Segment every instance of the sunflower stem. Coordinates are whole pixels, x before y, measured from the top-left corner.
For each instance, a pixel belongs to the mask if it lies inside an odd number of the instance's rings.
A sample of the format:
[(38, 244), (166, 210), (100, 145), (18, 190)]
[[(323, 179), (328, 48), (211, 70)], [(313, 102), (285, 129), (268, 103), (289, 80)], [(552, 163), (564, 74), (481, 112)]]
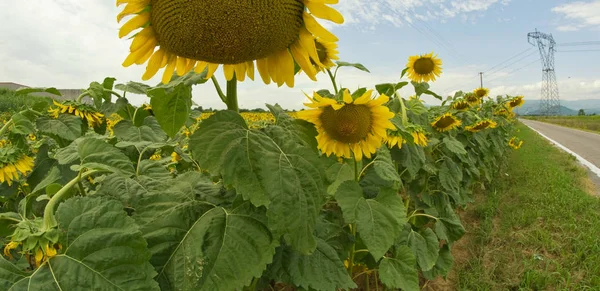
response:
[(352, 250), (351, 248), (350, 256), (348, 264), (348, 270), (347, 270), (350, 276), (352, 277), (354, 265), (354, 261), (356, 252), (356, 224), (354, 223), (349, 225), (351, 229), (352, 234), (354, 241), (352, 245)]
[(230, 110), (234, 111), (239, 112), (237, 93), (237, 80), (235, 74), (232, 79), (227, 81), (227, 99), (226, 101), (227, 109)]
[(86, 178), (91, 175), (98, 172), (97, 170), (91, 170), (79, 175), (69, 182), (64, 186), (55, 194), (52, 197), (47, 204), (44, 210), (43, 224), (42, 231), (48, 230), (56, 226), (57, 224), (54, 211), (58, 203), (66, 197), (72, 187), (80, 182), (81, 179)]
[(89, 92), (87, 91), (84, 92), (77, 97), (76, 102), (80, 103), (83, 98), (87, 96), (89, 96)]
[(220, 98), (223, 102), (223, 103), (227, 104), (227, 98), (225, 94), (223, 92), (218, 82), (218, 81), (214, 75), (212, 77), (211, 75), (211, 80), (213, 83), (218, 94)]
[(0, 136), (3, 136), (13, 124), (14, 122), (12, 118), (9, 120), (8, 120), (0, 130)]
[(404, 103), (404, 99), (402, 98), (398, 98), (400, 102), (401, 107), (401, 111), (402, 113), (401, 115), (402, 119), (402, 123), (404, 127), (408, 126), (408, 122), (406, 106)]
[[(327, 69), (327, 72), (332, 82), (334, 89), (335, 94), (337, 95), (338, 93), (338, 88), (336, 82), (335, 77), (332, 73), (330, 69)], [(337, 71), (336, 72), (337, 74)]]

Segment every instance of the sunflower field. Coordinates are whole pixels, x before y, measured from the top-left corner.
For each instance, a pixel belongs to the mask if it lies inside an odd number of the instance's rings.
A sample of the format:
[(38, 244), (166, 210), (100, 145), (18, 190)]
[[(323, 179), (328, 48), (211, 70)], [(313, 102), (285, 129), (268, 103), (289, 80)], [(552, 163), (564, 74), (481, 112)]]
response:
[[(489, 98), (485, 87), (443, 98), (431, 90), (428, 83), (440, 78), (442, 61), (433, 54), (411, 56), (398, 81), (354, 90), (338, 87), (337, 70), (351, 68), (368, 71), (363, 65), (337, 61), (336, 37), (318, 24), (314, 17), (339, 23), (344, 20), (329, 4), (337, 1), (281, 1), (287, 14), (278, 21), (295, 21), (298, 27), (271, 27), (275, 31), (258, 37), (281, 37), (293, 32), (300, 37), (275, 41), (270, 55), (245, 38), (247, 46), (219, 45), (222, 38), (236, 38), (234, 31), (197, 36), (184, 28), (210, 29), (193, 21), (176, 26), (166, 11), (176, 11), (185, 1), (154, 1), (150, 9), (148, 0), (117, 0), (117, 4), (127, 4), (118, 19), (134, 15), (121, 29), (121, 38), (137, 29), (125, 66), (148, 62), (145, 80), (164, 68), (163, 82), (155, 86), (134, 82), (115, 84), (114, 77), (92, 83), (75, 101), (41, 101), (3, 119), (0, 128), (0, 235), (4, 247), (0, 262), (0, 289), (5, 290), (398, 290), (418, 290), (424, 281), (446, 276), (453, 266), (451, 247), (465, 232), (456, 210), (469, 204), (473, 193), (492, 180), (510, 150), (520, 148), (523, 142), (512, 136), (515, 121), (512, 109), (523, 104), (523, 96)], [(295, 76), (329, 76), (333, 88), (312, 92), (302, 111), (289, 112), (277, 105), (267, 105), (271, 113), (239, 113), (236, 83), (254, 77), (254, 60), (264, 83), (293, 86)], [(205, 112), (192, 110), (192, 87), (212, 82), (228, 110)], [(150, 104), (134, 107), (126, 97), (131, 93), (148, 95)], [(223, 90), (212, 73), (222, 64), (228, 86)], [(16, 92), (24, 96), (37, 91), (60, 95), (55, 88), (28, 88)], [(441, 105), (427, 107), (421, 98), (425, 94), (440, 99)], [(396, 92), (406, 86), (414, 88), (414, 96), (403, 98)], [(265, 14), (278, 6), (257, 6), (254, 12)], [(186, 38), (205, 48), (197, 56)], [(223, 11), (201, 16), (217, 22)], [(258, 33), (248, 24), (242, 35)], [(226, 13), (240, 11), (234, 3)], [(192, 14), (210, 7), (197, 7)], [(244, 22), (259, 21), (245, 16)]]

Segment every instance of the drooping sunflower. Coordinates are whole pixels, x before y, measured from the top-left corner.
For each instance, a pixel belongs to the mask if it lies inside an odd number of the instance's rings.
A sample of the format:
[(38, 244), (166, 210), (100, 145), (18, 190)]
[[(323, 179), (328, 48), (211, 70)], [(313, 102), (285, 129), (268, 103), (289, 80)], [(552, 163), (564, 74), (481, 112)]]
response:
[(492, 120), (488, 119), (484, 119), (484, 120), (479, 121), (472, 125), (468, 126), (465, 127), (465, 130), (473, 132), (477, 132), (483, 130), (487, 128), (495, 128), (497, 125), (497, 123)]
[(417, 145), (421, 146), (422, 147), (426, 147), (428, 142), (428, 139), (423, 129), (413, 129), (411, 133), (411, 134), (413, 138), (413, 142)]
[(498, 110), (494, 113), (494, 114), (498, 116), (503, 116), (507, 118), (510, 118), (514, 117), (515, 113), (510, 110), (505, 109), (507, 108), (502, 108)]
[(401, 136), (396, 132), (390, 132), (386, 138), (385, 141), (389, 148), (393, 148), (394, 146), (398, 146), (398, 148), (401, 148), (403, 143), (405, 143), (406, 142), (402, 136)]
[(10, 241), (4, 248), (3, 251), (4, 255), (10, 259), (11, 261), (13, 258), (11, 251), (12, 250), (17, 248), (21, 243), (19, 242), (14, 241)]
[(271, 80), (280, 86), (284, 83), (293, 88), (294, 82), (294, 62), (312, 79), (316, 81), (314, 64), (320, 68), (325, 66), (319, 59), (316, 40), (326, 42), (335, 42), (339, 39), (317, 22), (315, 18), (325, 19), (340, 24), (344, 22), (343, 16), (327, 4), (336, 4), (338, 0), (258, 0), (252, 1), (230, 0), (117, 0), (117, 6), (127, 4), (117, 18), (119, 22), (126, 16), (135, 15), (120, 28), (119, 37), (124, 37), (139, 29), (133, 36), (129, 55), (123, 63), (126, 67), (135, 64), (141, 65), (147, 62), (147, 67), (142, 79), (148, 80), (164, 67), (162, 82), (167, 83), (175, 71), (180, 76), (192, 70), (199, 73), (207, 69), (207, 78), (211, 77), (218, 67), (222, 64), (226, 79), (231, 80), (235, 75), (238, 81), (243, 81), (246, 75), (253, 80), (255, 62), (262, 79), (268, 85)]
[(34, 159), (24, 154), (20, 153), (15, 149), (11, 147), (5, 147), (0, 149), (0, 183), (6, 182), (10, 187), (13, 181), (19, 180), (19, 174), (26, 175), (33, 170), (34, 164)]
[(469, 102), (463, 99), (458, 99), (452, 103), (450, 107), (453, 109), (460, 111), (464, 111), (469, 109), (471, 105)]
[(49, 115), (54, 118), (58, 117), (59, 113), (65, 113), (72, 114), (81, 118), (82, 120), (87, 122), (90, 127), (95, 127), (103, 123), (103, 119), (104, 115), (96, 110), (92, 107), (88, 105), (79, 103), (74, 101), (67, 101), (60, 103), (53, 99), (53, 103), (56, 107), (52, 107), (48, 109)]
[(435, 81), (437, 76), (438, 78), (441, 74), (442, 60), (432, 53), (427, 54), (411, 56), (409, 58), (407, 65), (408, 70), (407, 73), (408, 78), (415, 82), (426, 82)]
[(301, 111), (297, 113), (298, 118), (308, 121), (314, 124), (318, 131), (317, 140), (319, 149), (328, 156), (333, 154), (339, 157), (351, 158), (352, 154), (356, 160), (361, 160), (364, 154), (368, 159), (382, 144), (387, 135), (387, 129), (396, 130), (395, 126), (389, 120), (395, 116), (384, 104), (388, 102), (389, 97), (382, 95), (375, 99), (371, 98), (373, 90), (369, 90), (357, 99), (353, 99), (349, 91), (345, 90), (343, 94), (343, 102), (339, 103), (334, 99), (323, 97), (316, 93), (310, 99), (312, 103), (305, 103), (306, 106), (313, 109)]
[(489, 95), (489, 89), (487, 88), (481, 87), (473, 90), (473, 94), (474, 94), (479, 98), (483, 98)]
[(480, 103), (481, 102), (481, 98), (479, 98), (476, 94), (472, 93), (466, 93), (464, 96), (464, 100), (466, 100), (471, 106), (476, 105)]
[(460, 126), (462, 124), (461, 120), (458, 119), (450, 113), (446, 113), (436, 118), (431, 124), (431, 126), (440, 132), (443, 132), (448, 131)]
[(523, 141), (517, 138), (517, 137), (513, 137), (509, 140), (508, 145), (515, 150), (517, 150), (523, 145)]
[(515, 97), (508, 102), (508, 104), (510, 108), (521, 107), (524, 103), (524, 97), (522, 96), (518, 96), (516, 97)]

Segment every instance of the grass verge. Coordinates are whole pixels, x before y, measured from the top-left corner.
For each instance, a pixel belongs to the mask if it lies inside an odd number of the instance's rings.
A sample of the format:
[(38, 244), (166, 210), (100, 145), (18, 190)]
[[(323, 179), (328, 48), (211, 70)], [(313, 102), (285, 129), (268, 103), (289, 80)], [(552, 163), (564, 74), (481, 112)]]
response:
[(545, 122), (568, 127), (580, 129), (592, 132), (600, 133), (600, 115), (595, 115), (593, 116), (552, 116), (548, 117), (540, 116), (526, 116), (522, 118)]
[(573, 157), (550, 145), (547, 141), (525, 126), (520, 125), (519, 137), (525, 141), (524, 146), (510, 156), (507, 165), (486, 195), (478, 195), (473, 206), (462, 214), (469, 234), (452, 248), (456, 259), (455, 271), (449, 278), (458, 290), (598, 290), (600, 286), (600, 200), (591, 194), (586, 170), (579, 166)]

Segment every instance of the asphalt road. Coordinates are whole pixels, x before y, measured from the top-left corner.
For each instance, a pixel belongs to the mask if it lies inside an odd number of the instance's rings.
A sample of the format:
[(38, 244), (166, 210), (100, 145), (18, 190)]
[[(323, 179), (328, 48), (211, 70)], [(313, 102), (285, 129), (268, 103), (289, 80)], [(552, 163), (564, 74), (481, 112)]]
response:
[[(600, 134), (593, 133), (556, 125), (542, 122), (523, 119), (520, 119), (521, 122), (538, 131), (549, 138), (559, 143), (570, 150), (574, 152), (598, 168), (600, 168)], [(600, 178), (596, 175), (590, 174), (591, 178), (598, 185), (600, 185)]]

